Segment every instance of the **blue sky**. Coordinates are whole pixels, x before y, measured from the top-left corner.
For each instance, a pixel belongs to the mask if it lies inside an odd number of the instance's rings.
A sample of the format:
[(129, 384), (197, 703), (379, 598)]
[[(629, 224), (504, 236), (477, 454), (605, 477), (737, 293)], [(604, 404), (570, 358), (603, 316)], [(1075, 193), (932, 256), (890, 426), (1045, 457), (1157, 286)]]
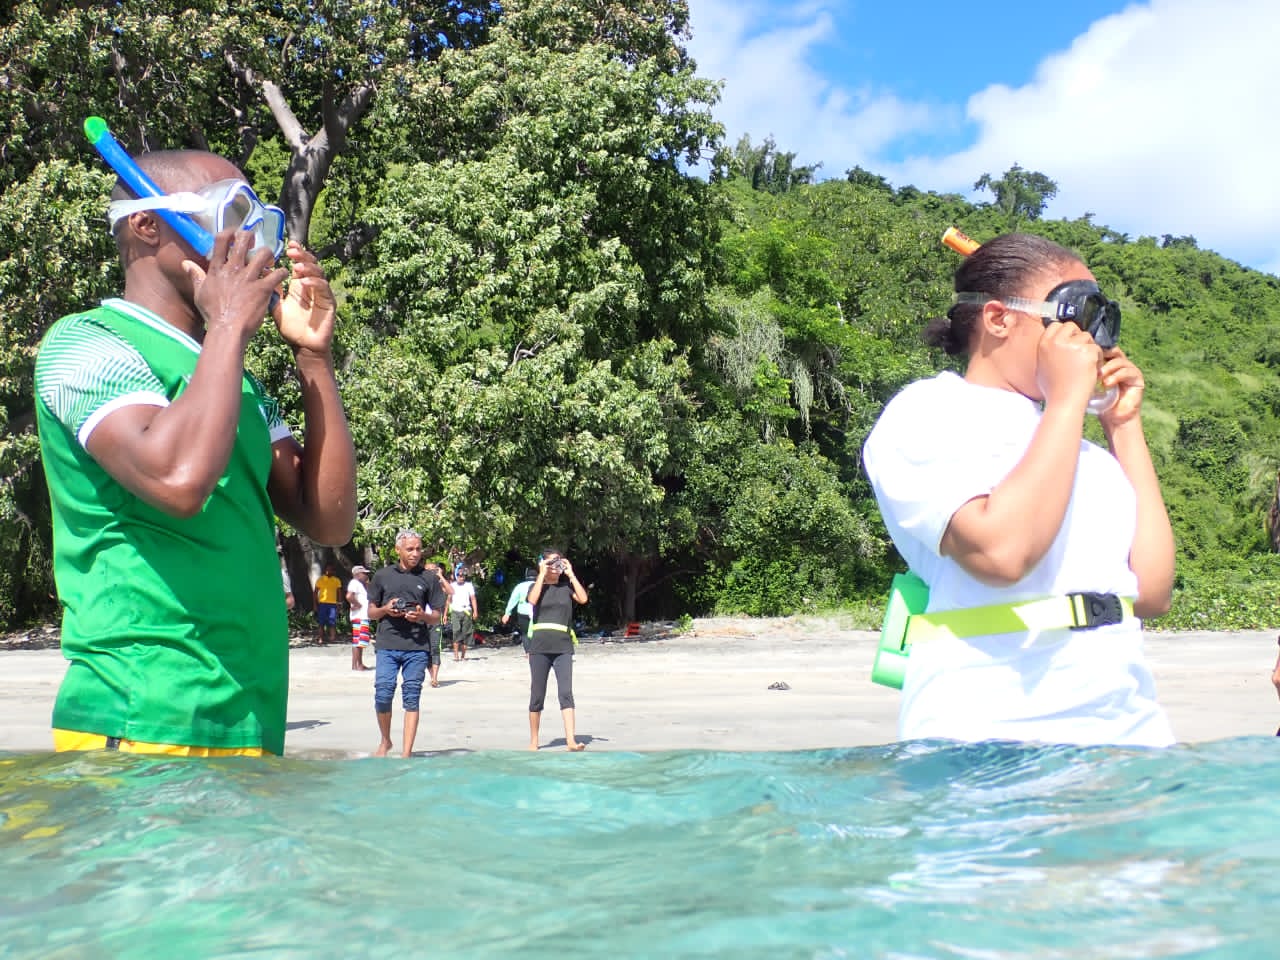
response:
[(1202, 245), (1249, 265), (1280, 274), (1280, 56), (1280, 4), (1274, 0), (1147, 0), (1143, 2), (998, 0), (944, 3), (930, 0), (814, 0), (789, 4), (772, 0), (689, 0), (693, 34), (688, 46), (703, 76), (724, 81), (723, 99), (715, 110), (731, 143), (747, 132), (756, 143), (770, 135), (802, 163), (823, 163), (820, 175), (838, 177), (855, 164), (887, 177), (892, 183), (973, 196), (972, 183), (986, 171), (998, 175), (1016, 162), (1056, 179), (1061, 190), (1046, 215), (1073, 218), (1092, 211), (1095, 221), (1133, 235), (1194, 234)]

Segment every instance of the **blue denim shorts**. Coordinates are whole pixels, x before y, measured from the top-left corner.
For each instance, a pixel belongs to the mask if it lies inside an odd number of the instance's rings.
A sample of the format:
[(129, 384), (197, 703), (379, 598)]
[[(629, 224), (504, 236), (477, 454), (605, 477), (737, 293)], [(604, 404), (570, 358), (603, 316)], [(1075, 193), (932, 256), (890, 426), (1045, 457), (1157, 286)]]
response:
[(375, 679), (375, 711), (388, 714), (391, 710), (398, 675), (401, 680), (401, 691), (403, 710), (418, 711), (422, 686), (430, 660), (428, 650), (393, 650), (377, 649), (376, 654)]

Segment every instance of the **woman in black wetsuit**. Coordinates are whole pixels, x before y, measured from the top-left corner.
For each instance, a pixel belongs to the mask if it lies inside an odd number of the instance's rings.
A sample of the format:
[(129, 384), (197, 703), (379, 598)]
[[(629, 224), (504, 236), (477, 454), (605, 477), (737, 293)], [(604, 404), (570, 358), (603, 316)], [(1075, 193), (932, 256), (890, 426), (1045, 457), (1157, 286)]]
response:
[(572, 629), (574, 603), (585, 604), (588, 599), (587, 591), (578, 580), (572, 566), (558, 549), (547, 548), (540, 557), (537, 578), (528, 593), (528, 602), (534, 609), (529, 635), (529, 662), (531, 677), (529, 716), (531, 750), (539, 750), (539, 730), (549, 674), (554, 669), (557, 681), (558, 695), (565, 731), (566, 749), (580, 752), (586, 745), (575, 740), (575, 706), (572, 688), (572, 668), (574, 641)]

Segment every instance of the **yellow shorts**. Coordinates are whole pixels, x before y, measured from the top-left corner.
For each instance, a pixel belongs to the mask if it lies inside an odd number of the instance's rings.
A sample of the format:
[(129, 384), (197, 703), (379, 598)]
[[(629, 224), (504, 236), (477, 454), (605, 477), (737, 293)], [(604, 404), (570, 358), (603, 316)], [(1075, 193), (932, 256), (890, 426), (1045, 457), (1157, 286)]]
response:
[(55, 752), (101, 750), (111, 749), (124, 753), (202, 758), (239, 756), (248, 757), (258, 757), (269, 755), (261, 747), (219, 748), (149, 743), (123, 739), (111, 738), (110, 745), (106, 736), (54, 728), (53, 733)]

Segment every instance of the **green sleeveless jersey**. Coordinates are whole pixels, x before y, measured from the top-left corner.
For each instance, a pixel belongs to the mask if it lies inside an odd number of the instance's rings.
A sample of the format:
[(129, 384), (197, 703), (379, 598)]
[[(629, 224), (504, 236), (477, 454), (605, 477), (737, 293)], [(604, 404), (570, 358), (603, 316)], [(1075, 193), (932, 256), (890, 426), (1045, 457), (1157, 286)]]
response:
[(70, 662), (53, 710), (53, 727), (148, 742), (224, 748), (258, 747), (275, 754), (283, 753), (288, 673), (287, 617), (274, 538), (274, 512), (266, 490), (273, 441), (289, 433), (257, 380), (245, 374), (236, 442), (224, 474), (198, 516), (182, 520), (152, 507), (118, 484), (87, 452), (84, 445), (95, 426), (111, 411), (133, 404), (166, 405), (186, 389), (200, 353), (200, 344), (151, 312), (122, 300), (107, 300), (100, 308), (62, 318), (46, 333), (37, 356), (35, 376), (38, 435), (52, 506), (55, 581), (63, 608), (62, 651)]

